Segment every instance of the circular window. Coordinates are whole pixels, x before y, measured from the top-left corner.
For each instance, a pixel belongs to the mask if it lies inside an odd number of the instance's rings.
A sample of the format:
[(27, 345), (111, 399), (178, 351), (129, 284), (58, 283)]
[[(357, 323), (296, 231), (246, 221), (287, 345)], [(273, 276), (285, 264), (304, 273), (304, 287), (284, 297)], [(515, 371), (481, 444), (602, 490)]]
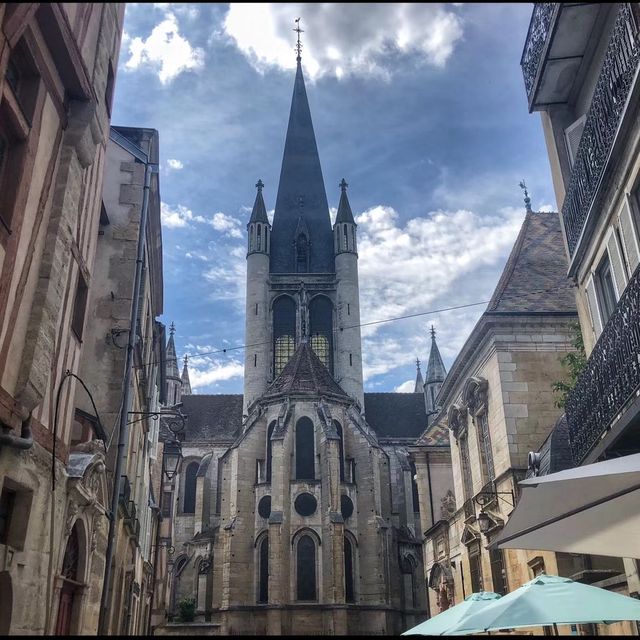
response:
[(294, 504), (295, 509), (298, 514), (305, 517), (310, 516), (314, 514), (317, 508), (317, 501), (315, 497), (311, 494), (307, 493), (302, 493), (296, 497)]
[(344, 519), (348, 519), (353, 513), (354, 507), (352, 500), (348, 496), (343, 494), (341, 497), (341, 512)]
[(261, 517), (266, 519), (269, 518), (271, 511), (271, 496), (265, 496), (260, 499), (258, 506), (258, 512)]

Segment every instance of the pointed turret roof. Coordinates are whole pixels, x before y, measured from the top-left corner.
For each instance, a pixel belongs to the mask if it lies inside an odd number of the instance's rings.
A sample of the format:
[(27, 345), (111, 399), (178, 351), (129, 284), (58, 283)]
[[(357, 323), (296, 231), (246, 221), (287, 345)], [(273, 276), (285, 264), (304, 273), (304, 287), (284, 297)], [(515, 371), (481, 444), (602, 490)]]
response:
[(443, 382), (446, 375), (446, 371), (436, 342), (435, 331), (434, 327), (432, 325), (431, 332), (431, 337), (432, 341), (427, 371), (426, 374), (425, 385), (437, 382)]
[(180, 375), (178, 369), (176, 351), (174, 339), (175, 327), (173, 321), (170, 326), (170, 335), (166, 350), (166, 362), (167, 364), (166, 377), (171, 378), (180, 379)]
[(310, 231), (311, 250), (309, 271), (315, 273), (334, 273), (334, 262), (333, 241), (328, 204), (300, 60), (298, 60), (289, 120), (274, 216), (271, 243), (270, 271), (274, 273), (292, 273), (296, 271), (294, 245), (296, 228), (299, 217), (303, 217)]
[(341, 194), (335, 223), (346, 223), (355, 224), (352, 212), (346, 191), (348, 186), (344, 178), (343, 178), (340, 184)]
[(415, 385), (414, 392), (416, 393), (420, 392), (421, 394), (423, 390), (424, 383), (421, 372), (419, 359), (416, 359), (417, 372)]
[(348, 394), (337, 384), (325, 366), (320, 360), (307, 341), (303, 340), (298, 347), (280, 374), (267, 389), (263, 397), (269, 397), (281, 394), (301, 394), (339, 396), (345, 399), (349, 398)]
[(186, 354), (184, 357), (184, 364), (181, 378), (182, 382), (182, 396), (187, 395), (192, 395), (192, 391), (190, 383), (188, 368), (188, 357)]
[(257, 192), (251, 215), (250, 219), (248, 224), (259, 222), (269, 224), (266, 208), (262, 194), (262, 191), (264, 184), (260, 178), (256, 184)]

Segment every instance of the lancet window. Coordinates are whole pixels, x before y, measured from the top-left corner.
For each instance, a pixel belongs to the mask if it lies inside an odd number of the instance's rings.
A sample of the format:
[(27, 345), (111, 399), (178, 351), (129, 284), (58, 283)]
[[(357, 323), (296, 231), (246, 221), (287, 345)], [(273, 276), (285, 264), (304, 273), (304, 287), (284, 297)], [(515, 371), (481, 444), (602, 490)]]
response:
[(273, 305), (274, 349), (274, 375), (278, 376), (293, 354), (295, 350), (296, 318), (296, 309), (295, 302), (289, 296), (282, 296), (275, 301)]
[(333, 306), (330, 300), (324, 296), (316, 296), (311, 302), (309, 307), (310, 311), (310, 321), (311, 347), (324, 365), (331, 373), (333, 364), (332, 356), (333, 346)]

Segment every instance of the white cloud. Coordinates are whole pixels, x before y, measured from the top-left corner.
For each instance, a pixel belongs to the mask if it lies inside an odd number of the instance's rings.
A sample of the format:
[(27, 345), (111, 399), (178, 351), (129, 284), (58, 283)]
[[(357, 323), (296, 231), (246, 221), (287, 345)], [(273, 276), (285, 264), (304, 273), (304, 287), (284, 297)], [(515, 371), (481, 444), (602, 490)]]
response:
[(234, 358), (226, 359), (192, 356), (189, 360), (189, 376), (192, 389), (196, 389), (214, 384), (218, 382), (229, 380), (233, 378), (242, 377), (244, 373), (244, 365), (238, 360)]
[(394, 392), (401, 393), (410, 393), (414, 392), (415, 386), (415, 380), (407, 380), (394, 388)]
[(215, 230), (235, 238), (242, 238), (243, 235), (240, 229), (241, 221), (231, 216), (225, 214), (221, 212), (216, 212), (210, 222)]
[(161, 202), (161, 220), (163, 225), (168, 228), (191, 227), (190, 223), (209, 224), (217, 231), (228, 237), (235, 238), (242, 238), (241, 221), (233, 217), (218, 211), (210, 218), (200, 215), (196, 215), (189, 209), (185, 205), (178, 204), (175, 208), (165, 202)]
[(294, 38), (292, 31), (297, 16), (305, 16), (300, 26), (306, 31), (302, 37), (303, 49), (302, 55), (306, 71), (311, 79), (330, 74), (340, 78), (347, 74), (379, 74), (389, 77), (389, 63), (395, 54), (410, 54), (419, 61), (439, 68), (443, 68), (463, 34), (462, 20), (451, 6), (443, 3), (376, 3), (366, 4), (344, 3), (231, 3), (223, 25), (224, 32), (258, 71), (263, 71), (268, 65), (290, 70), (295, 67)]
[(174, 208), (162, 201), (161, 206), (161, 221), (163, 226), (171, 228), (187, 227), (189, 222), (194, 219), (192, 211), (180, 204)]
[(130, 56), (123, 67), (128, 70), (135, 70), (139, 68), (149, 67), (156, 72), (161, 83), (166, 85), (183, 72), (191, 70), (195, 71), (203, 68), (205, 54), (203, 49), (192, 46), (188, 40), (180, 34), (178, 22), (175, 11), (166, 6), (159, 5), (164, 11), (163, 20), (153, 28), (149, 36), (145, 39), (138, 37), (132, 38), (128, 33), (123, 40), (123, 50), (127, 50)]
[(168, 159), (167, 162), (168, 168), (176, 170), (180, 170), (184, 168), (184, 164), (179, 160), (175, 159)]

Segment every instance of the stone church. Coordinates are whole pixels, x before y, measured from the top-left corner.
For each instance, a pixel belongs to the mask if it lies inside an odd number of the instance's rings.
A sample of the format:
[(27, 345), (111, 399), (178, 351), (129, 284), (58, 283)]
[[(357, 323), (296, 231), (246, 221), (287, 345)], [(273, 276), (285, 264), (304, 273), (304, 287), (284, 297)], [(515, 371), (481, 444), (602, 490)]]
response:
[[(182, 597), (196, 598), (196, 621), (215, 626), (211, 634), (398, 634), (428, 616), (421, 543), (423, 527), (433, 525), (434, 505), (427, 505), (430, 515), (420, 517), (415, 468), (407, 451), (419, 435), (435, 453), (448, 445), (448, 435), (442, 426), (430, 432), (427, 425), (445, 372), (434, 335), (424, 384), (418, 365), (415, 393), (364, 393), (358, 275), (357, 230), (343, 178), (335, 223), (331, 226), (329, 209), (299, 54), (273, 223), (269, 222), (261, 180), (248, 224), (244, 390), (243, 395), (191, 395), (186, 359), (180, 376), (172, 330), (167, 349), (167, 380), (169, 404), (180, 403), (187, 420), (182, 434), (183, 466), (169, 492), (165, 485), (163, 516), (171, 522), (168, 615), (174, 614)], [(439, 472), (436, 454), (429, 493), (438, 513), (451, 488), (448, 474)]]

